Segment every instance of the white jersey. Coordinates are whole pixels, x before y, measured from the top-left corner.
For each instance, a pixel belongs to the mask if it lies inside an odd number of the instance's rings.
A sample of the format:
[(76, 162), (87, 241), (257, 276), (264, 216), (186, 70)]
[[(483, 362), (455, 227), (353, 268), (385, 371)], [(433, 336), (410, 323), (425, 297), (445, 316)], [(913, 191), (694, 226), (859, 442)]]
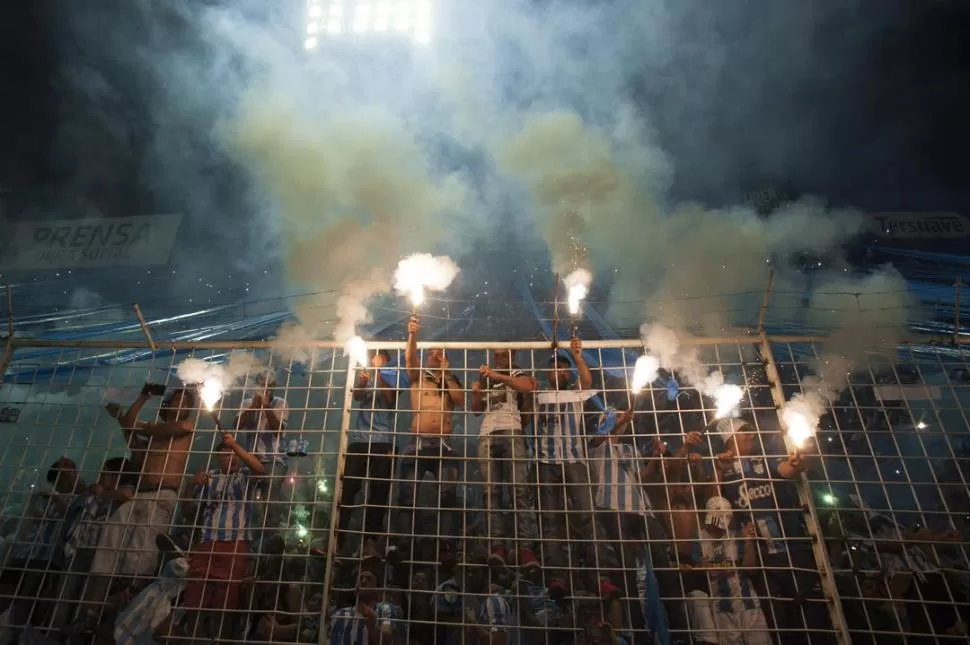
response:
[[(516, 431), (522, 429), (522, 423), (520, 407), (520, 395), (506, 384), (495, 381), (486, 381), (486, 386), (482, 390), (485, 406), (484, 415), (480, 430), (480, 435), (485, 435), (500, 431)], [(510, 373), (511, 378), (521, 377), (524, 373), (520, 370), (513, 368)]]

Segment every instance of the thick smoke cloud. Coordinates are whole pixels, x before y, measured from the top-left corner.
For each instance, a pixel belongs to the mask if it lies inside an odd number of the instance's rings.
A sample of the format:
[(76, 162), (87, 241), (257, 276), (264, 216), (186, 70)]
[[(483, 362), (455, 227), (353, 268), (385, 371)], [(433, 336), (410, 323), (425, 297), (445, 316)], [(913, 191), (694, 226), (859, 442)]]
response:
[[(277, 343), (293, 349), (333, 332), (342, 340), (368, 319), (367, 299), (388, 289), (393, 266), (412, 251), (460, 253), (517, 230), (523, 256), (548, 248), (553, 268), (565, 273), (579, 265), (592, 270), (596, 285), (610, 284), (611, 316), (619, 326), (636, 328), (644, 319), (681, 330), (716, 332), (753, 321), (770, 265), (778, 270), (770, 322), (788, 322), (795, 314), (829, 329), (850, 329), (858, 312), (831, 313), (823, 292), (866, 293), (868, 285), (899, 281), (891, 271), (860, 279), (844, 273), (835, 249), (861, 229), (861, 216), (804, 199), (765, 219), (744, 207), (711, 208), (683, 203), (678, 176), (739, 176), (717, 140), (713, 125), (696, 116), (705, 110), (734, 119), (756, 106), (768, 81), (808, 74), (818, 54), (809, 46), (814, 28), (828, 17), (791, 9), (761, 9), (758, 19), (785, 29), (747, 33), (745, 9), (710, 9), (663, 1), (603, 3), (526, 3), (505, 0), (458, 8), (441, 17), (433, 45), (390, 67), (377, 37), (373, 54), (304, 56), (299, 15), (255, 2), (212, 4), (176, 2), (180, 40), (141, 36), (146, 21), (166, 33), (144, 3), (132, 3), (128, 37), (112, 34), (102, 58), (135, 59), (133, 74), (154, 88), (152, 110), (158, 117), (145, 160), (158, 175), (155, 187), (188, 191), (202, 218), (214, 219), (238, 247), (223, 260), (238, 265), (251, 258), (279, 259), (288, 291), (311, 294), (290, 301), (306, 329), (288, 327)], [(785, 123), (772, 123), (747, 146), (783, 173), (799, 168), (812, 112), (784, 102)], [(725, 70), (725, 56), (736, 40), (758, 42), (759, 52), (784, 51), (770, 70)], [(235, 219), (219, 206), (225, 182), (205, 171), (223, 160), (243, 170), (242, 198), (230, 202), (250, 215)], [(811, 285), (785, 259), (798, 252), (826, 253), (832, 265), (815, 274)], [(892, 287), (880, 296), (879, 310), (908, 311), (902, 290)], [(726, 75), (735, 88), (726, 94), (717, 88)], [(196, 248), (194, 255), (211, 270), (211, 260)]]

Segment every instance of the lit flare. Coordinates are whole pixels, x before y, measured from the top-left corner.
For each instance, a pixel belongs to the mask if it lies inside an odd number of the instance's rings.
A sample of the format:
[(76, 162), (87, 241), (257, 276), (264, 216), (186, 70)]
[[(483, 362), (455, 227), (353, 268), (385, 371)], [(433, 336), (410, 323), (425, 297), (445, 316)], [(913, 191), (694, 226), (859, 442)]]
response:
[(216, 404), (223, 397), (224, 388), (221, 379), (211, 377), (204, 380), (200, 388), (200, 396), (204, 405), (211, 412)]
[(659, 367), (659, 361), (651, 355), (642, 355), (637, 360), (634, 367), (634, 372), (631, 381), (631, 392), (636, 393), (643, 389), (646, 385), (653, 381), (657, 378)]
[(579, 314), (581, 302), (589, 295), (589, 287), (592, 281), (592, 276), (589, 271), (582, 269), (577, 269), (564, 278), (564, 283), (567, 289), (567, 301), (569, 310), (571, 315), (575, 316)]
[(815, 435), (815, 425), (802, 413), (789, 407), (783, 411), (783, 420), (787, 429), (788, 435), (793, 445), (796, 449), (800, 449), (804, 447), (806, 442)]
[(346, 342), (344, 346), (344, 351), (345, 355), (349, 356), (351, 361), (355, 364), (361, 367), (366, 367), (367, 363), (367, 350), (365, 341), (359, 336), (355, 335)]
[(394, 275), (394, 287), (397, 292), (410, 298), (412, 305), (416, 308), (424, 303), (425, 297), (425, 290), (438, 291), (444, 291), (449, 286), (460, 271), (459, 267), (447, 256), (434, 256), (424, 253), (419, 253), (400, 260)]
[(720, 419), (731, 415), (738, 407), (743, 397), (743, 389), (736, 384), (724, 383), (715, 390), (714, 397), (716, 410), (715, 415), (715, 419)]

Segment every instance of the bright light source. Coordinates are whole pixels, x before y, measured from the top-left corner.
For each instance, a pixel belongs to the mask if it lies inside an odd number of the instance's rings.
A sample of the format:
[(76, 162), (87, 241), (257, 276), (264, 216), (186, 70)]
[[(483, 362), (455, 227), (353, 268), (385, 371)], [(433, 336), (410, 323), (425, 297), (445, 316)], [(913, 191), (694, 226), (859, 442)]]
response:
[(311, 37), (306, 39), (305, 43), (305, 47), (308, 51), (316, 48), (318, 44), (317, 37)]
[(301, 525), (297, 525), (296, 530), (296, 535), (301, 539), (306, 537), (309, 533), (307, 528)]
[(924, 430), (929, 426), (925, 422), (921, 421), (916, 424), (916, 428), (920, 430)]
[(830, 493), (826, 493), (828, 494), (824, 494), (822, 498), (825, 504), (834, 505), (837, 501), (836, 497)]
[(319, 29), (319, 24), (316, 22), (309, 22), (307, 26), (307, 33), (311, 35), (316, 34)]
[(415, 36), (414, 37), (417, 42), (423, 44), (428, 44), (430, 41), (430, 30), (418, 28), (415, 32)]
[(320, 479), (317, 483), (317, 488), (320, 493), (327, 493), (328, 489), (328, 485), (326, 480)]
[(309, 17), (316, 19), (321, 17), (323, 12), (321, 6), (314, 4), (309, 9)]
[(327, 24), (327, 31), (332, 34), (339, 34), (342, 30), (340, 22), (332, 20)]

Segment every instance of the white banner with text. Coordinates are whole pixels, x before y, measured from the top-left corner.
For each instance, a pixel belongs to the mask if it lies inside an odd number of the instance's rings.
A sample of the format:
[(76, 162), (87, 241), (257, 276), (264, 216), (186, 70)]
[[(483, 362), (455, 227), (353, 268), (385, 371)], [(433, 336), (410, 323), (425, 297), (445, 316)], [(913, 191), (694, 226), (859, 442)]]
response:
[(182, 219), (182, 214), (166, 214), (109, 218), (10, 222), (12, 235), (6, 236), (0, 247), (0, 271), (78, 268), (98, 268), (159, 265), (168, 262)]

